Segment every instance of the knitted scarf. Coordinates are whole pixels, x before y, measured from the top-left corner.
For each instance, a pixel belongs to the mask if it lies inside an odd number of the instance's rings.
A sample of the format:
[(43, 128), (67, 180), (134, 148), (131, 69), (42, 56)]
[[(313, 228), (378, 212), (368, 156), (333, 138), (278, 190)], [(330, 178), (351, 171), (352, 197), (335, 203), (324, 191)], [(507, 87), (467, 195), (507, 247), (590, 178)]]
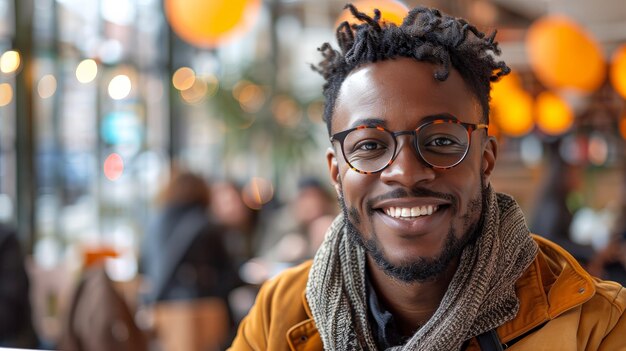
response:
[[(519, 309), (519, 301), (515, 293), (514, 284), (536, 257), (537, 246), (530, 236), (521, 210), (516, 202), (510, 196), (495, 193), (489, 185), (487, 192), (487, 200), (481, 232), (477, 239), (466, 246), (461, 256), (459, 265), (438, 308), (428, 322), (415, 333), (404, 346), (391, 348), (387, 350), (459, 350), (464, 341), (503, 324), (515, 317)], [(350, 242), (344, 227), (344, 217), (339, 215), (328, 230), (325, 240), (314, 258), (306, 288), (306, 297), (326, 350), (378, 350), (368, 323), (368, 310), (365, 290), (365, 274), (366, 254), (363, 248)]]

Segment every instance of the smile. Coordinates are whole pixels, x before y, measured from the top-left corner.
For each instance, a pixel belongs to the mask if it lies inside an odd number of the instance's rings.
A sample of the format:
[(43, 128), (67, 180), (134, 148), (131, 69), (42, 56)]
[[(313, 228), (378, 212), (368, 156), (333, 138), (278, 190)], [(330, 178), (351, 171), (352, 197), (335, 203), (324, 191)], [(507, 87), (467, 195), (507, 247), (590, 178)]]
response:
[(436, 212), (440, 207), (437, 205), (423, 205), (425, 206), (405, 207), (389, 207), (383, 208), (384, 213), (389, 216), (394, 218), (405, 219), (413, 219), (419, 217), (425, 216), (429, 216)]

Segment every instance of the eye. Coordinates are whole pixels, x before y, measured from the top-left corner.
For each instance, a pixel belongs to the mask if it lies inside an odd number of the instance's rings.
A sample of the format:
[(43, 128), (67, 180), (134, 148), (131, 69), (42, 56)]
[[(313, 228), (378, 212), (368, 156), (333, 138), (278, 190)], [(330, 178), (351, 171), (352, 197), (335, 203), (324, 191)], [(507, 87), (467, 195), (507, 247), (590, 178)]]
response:
[(393, 150), (393, 137), (385, 131), (374, 128), (361, 128), (350, 132), (345, 139), (343, 145), (346, 156), (350, 158), (350, 162), (355, 162), (358, 160), (372, 160), (377, 159), (385, 155), (391, 150)]
[(359, 143), (355, 146), (355, 150), (366, 151), (373, 151), (386, 148), (386, 145), (384, 145), (377, 141), (371, 140), (366, 140)]
[(426, 146), (451, 146), (458, 143), (456, 141), (450, 138), (446, 137), (436, 137), (427, 143)]
[(436, 134), (438, 135), (433, 135), (426, 139), (424, 142), (422, 151), (441, 154), (457, 154), (465, 152), (467, 143), (455, 136), (450, 134)]
[(354, 162), (370, 160), (375, 160), (380, 158), (387, 154), (390, 150), (387, 144), (379, 140), (371, 139), (367, 139), (358, 142), (351, 147), (347, 153), (350, 162)]

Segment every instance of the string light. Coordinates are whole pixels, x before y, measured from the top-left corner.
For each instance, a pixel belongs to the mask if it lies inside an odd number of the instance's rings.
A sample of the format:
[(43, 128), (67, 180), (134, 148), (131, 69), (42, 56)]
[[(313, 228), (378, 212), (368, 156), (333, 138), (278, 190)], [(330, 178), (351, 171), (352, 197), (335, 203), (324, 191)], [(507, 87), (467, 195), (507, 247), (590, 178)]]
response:
[(86, 59), (81, 61), (77, 67), (75, 73), (76, 77), (79, 82), (84, 84), (88, 83), (92, 81), (96, 78), (98, 71), (98, 66), (96, 62), (92, 59)]
[(20, 68), (21, 59), (20, 55), (17, 51), (11, 50), (4, 52), (0, 58), (0, 71), (3, 73), (12, 73), (18, 70), (19, 66)]
[(118, 75), (113, 78), (110, 82), (108, 88), (108, 92), (110, 97), (115, 100), (120, 100), (126, 98), (129, 94), (132, 88), (131, 80), (127, 75)]
[(40, 97), (44, 99), (51, 97), (56, 92), (57, 86), (57, 82), (56, 78), (52, 75), (49, 74), (42, 77), (38, 83), (37, 87), (37, 91)]

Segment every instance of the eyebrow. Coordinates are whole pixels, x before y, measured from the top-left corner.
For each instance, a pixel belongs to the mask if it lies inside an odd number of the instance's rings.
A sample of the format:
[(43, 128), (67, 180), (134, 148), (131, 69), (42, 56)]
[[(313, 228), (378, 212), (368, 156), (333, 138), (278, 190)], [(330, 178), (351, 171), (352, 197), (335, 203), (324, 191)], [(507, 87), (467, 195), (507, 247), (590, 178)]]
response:
[[(371, 126), (379, 126), (386, 127), (387, 121), (383, 119), (371, 117), (371, 118), (358, 119), (352, 123), (351, 128), (355, 128), (362, 125)], [(439, 114), (428, 115), (423, 117), (420, 124), (429, 122), (433, 120), (442, 119), (449, 119), (459, 121), (457, 117), (451, 114), (447, 113), (437, 113)]]
[(385, 120), (378, 118), (365, 118), (363, 119), (359, 119), (353, 122), (351, 126), (349, 127), (354, 128), (364, 125), (371, 126), (380, 126), (385, 127), (387, 122)]

